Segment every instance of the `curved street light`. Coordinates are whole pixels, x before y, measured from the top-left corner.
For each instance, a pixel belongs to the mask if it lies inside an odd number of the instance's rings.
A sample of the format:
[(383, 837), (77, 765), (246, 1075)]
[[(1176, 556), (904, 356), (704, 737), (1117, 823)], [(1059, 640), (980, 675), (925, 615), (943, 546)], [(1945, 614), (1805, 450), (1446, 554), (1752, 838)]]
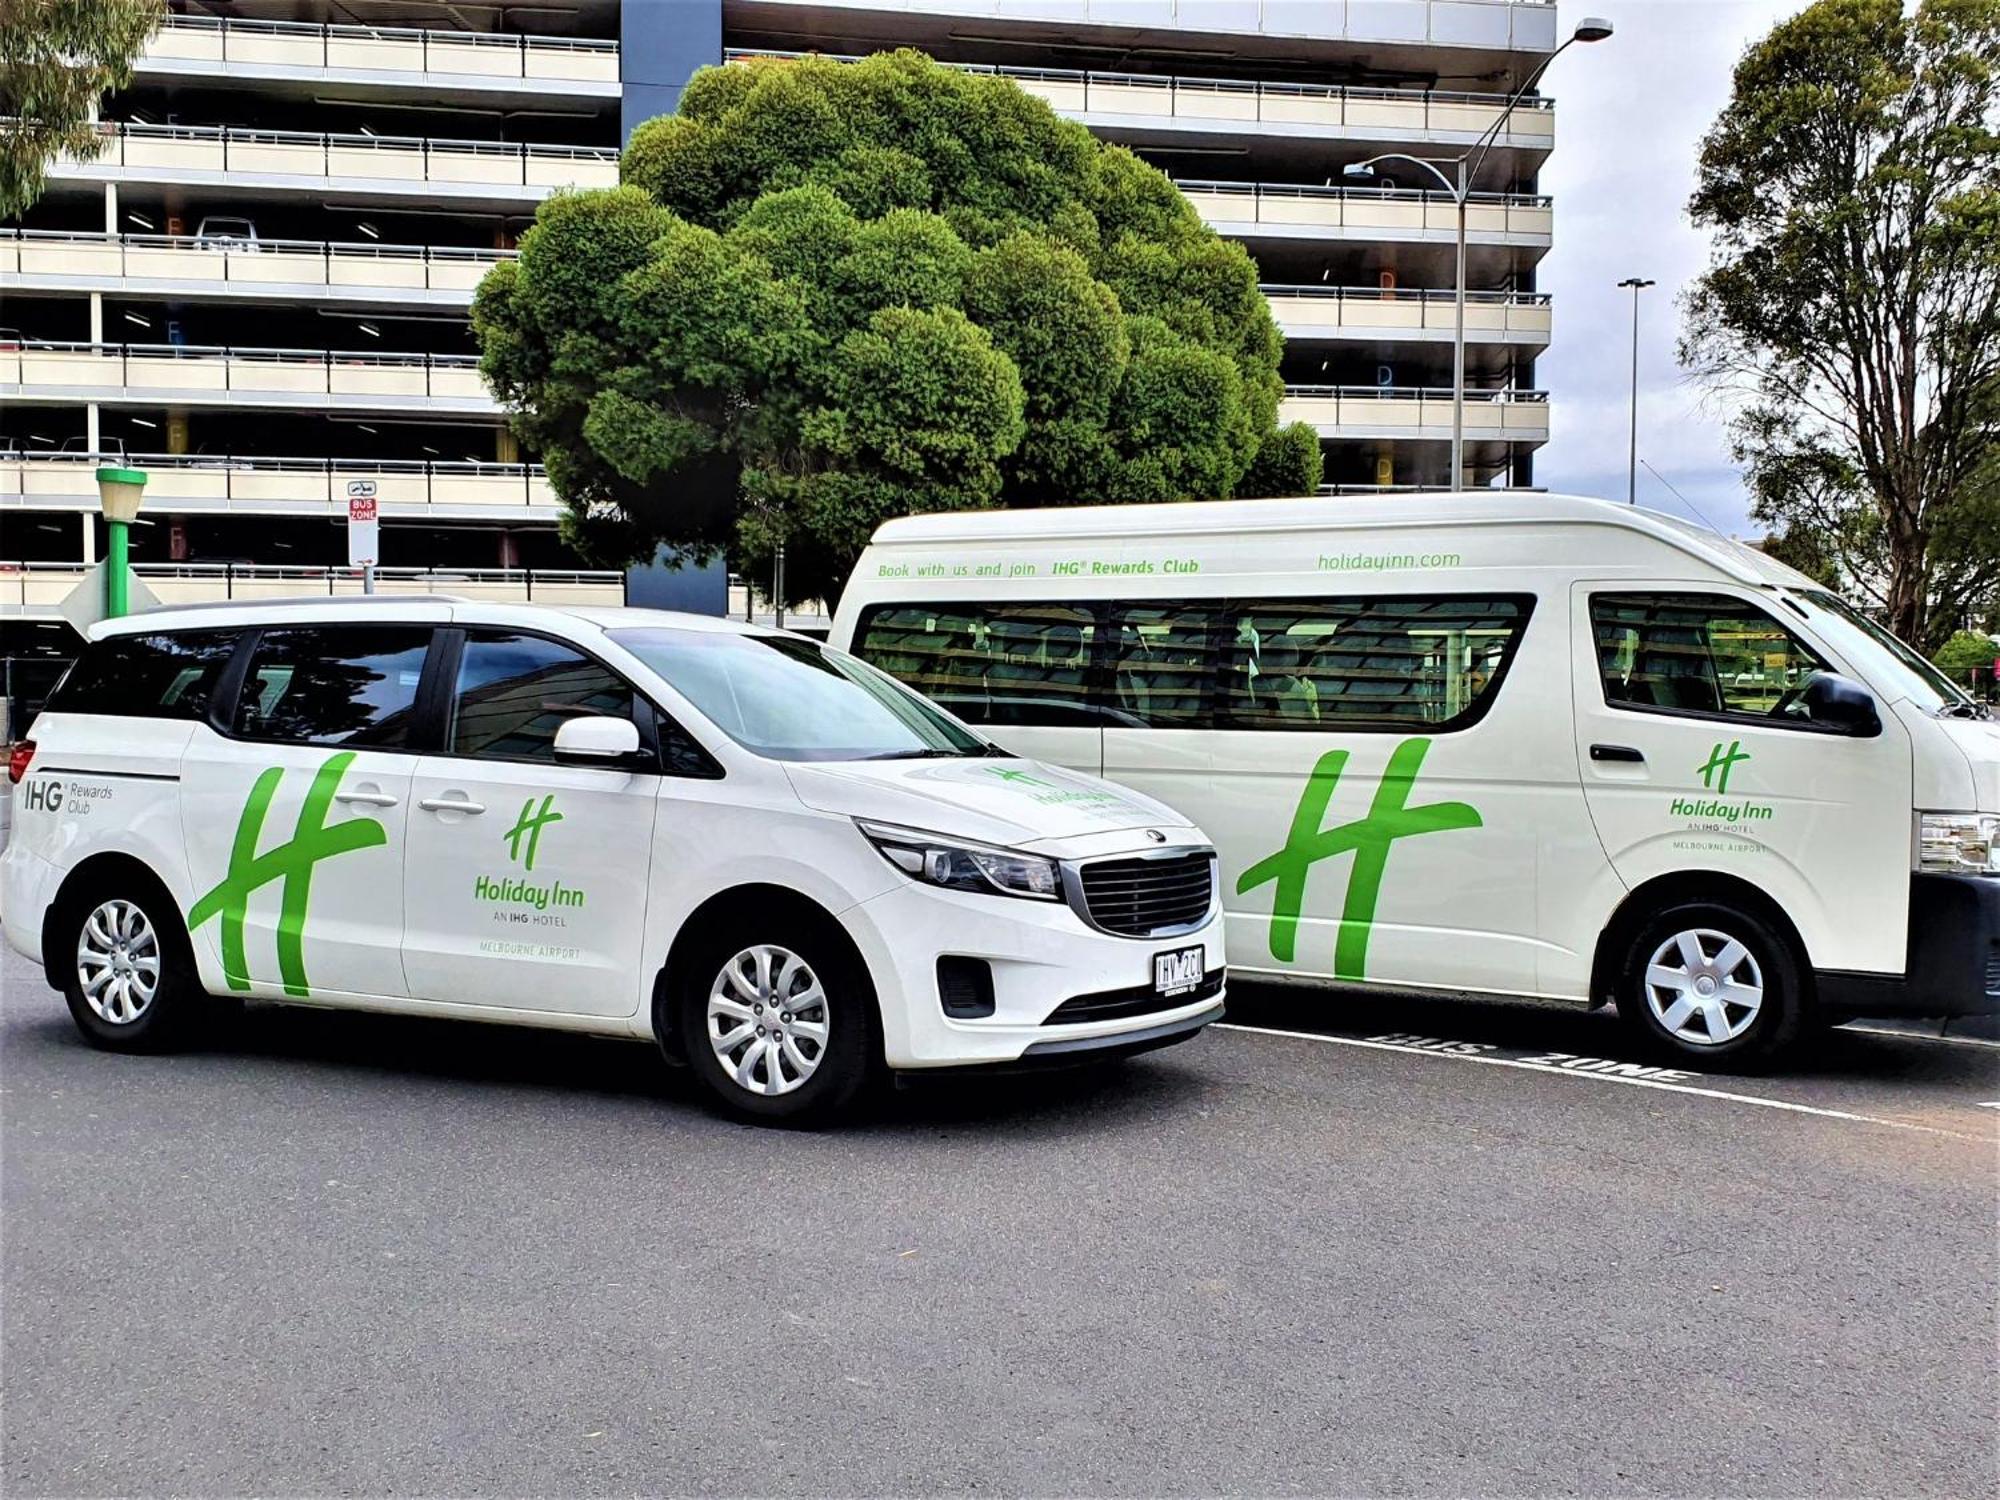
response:
[(1376, 165), (1395, 160), (1422, 168), (1433, 176), (1455, 203), (1457, 223), (1456, 248), (1456, 316), (1454, 342), (1453, 421), (1450, 489), (1464, 488), (1465, 302), (1467, 291), (1467, 222), (1470, 185), (1519, 103), (1536, 87), (1557, 58), (1573, 44), (1601, 42), (1614, 34), (1613, 22), (1599, 17), (1585, 17), (1566, 40), (1551, 53), (1510, 96), (1498, 117), (1464, 154), (1442, 160), (1442, 165), (1456, 169), (1449, 177), (1437, 161), (1398, 153), (1386, 153), (1343, 167), (1344, 178), (1362, 180), (1376, 177)]

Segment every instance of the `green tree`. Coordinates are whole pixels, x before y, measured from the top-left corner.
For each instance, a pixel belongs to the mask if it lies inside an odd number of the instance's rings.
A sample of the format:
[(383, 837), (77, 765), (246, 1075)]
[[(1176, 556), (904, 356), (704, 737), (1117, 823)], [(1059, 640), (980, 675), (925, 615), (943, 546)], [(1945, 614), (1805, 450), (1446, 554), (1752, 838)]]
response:
[(1309, 427), (1277, 428), (1281, 342), (1247, 253), (1208, 230), (1167, 177), (996, 76), (964, 73), (905, 50), (855, 63), (762, 59), (698, 73), (675, 114), (640, 126), (625, 150), (620, 189), (556, 195), (521, 240), (520, 257), (488, 275), (473, 304), (485, 373), (566, 502), (571, 541), (604, 562), (651, 557), (658, 545), (727, 555), (760, 578), (772, 548), (783, 543), (790, 598), (836, 593), (877, 523), (910, 511), (1307, 493), (1319, 483), (1319, 447)]
[(1993, 636), (1969, 629), (1961, 629), (1950, 636), (1932, 658), (1935, 664), (1962, 682), (1974, 668), (1990, 675), (1996, 659), (2000, 659), (2000, 643)]
[(94, 156), (103, 144), (90, 116), (105, 92), (128, 85), (132, 64), (165, 15), (164, 0), (0, 0), (0, 218), (18, 217), (34, 203), (42, 191), (47, 163), (56, 155)]
[(1688, 295), (1682, 360), (1739, 404), (1732, 435), (1758, 514), (1795, 552), (1834, 565), (1849, 585), (1877, 597), (1893, 630), (1916, 645), (1933, 644), (2000, 582), (2000, 472), (1994, 435), (2000, 424), (2000, 98), (2000, 0), (1924, 0), (1909, 11), (1901, 0), (1817, 0), (1748, 50), (1735, 71), (1733, 97), (1703, 143), (1692, 216), (1715, 234), (1713, 264)]

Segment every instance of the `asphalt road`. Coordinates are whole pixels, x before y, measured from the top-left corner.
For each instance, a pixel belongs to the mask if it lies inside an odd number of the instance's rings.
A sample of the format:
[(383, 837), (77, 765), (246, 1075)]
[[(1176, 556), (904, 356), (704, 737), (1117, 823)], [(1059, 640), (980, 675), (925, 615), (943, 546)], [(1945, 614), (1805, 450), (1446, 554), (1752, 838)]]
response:
[(934, 1087), (891, 1096), (857, 1126), (817, 1135), (750, 1129), (715, 1118), (643, 1047), (505, 1029), (259, 1008), (217, 1049), (155, 1060), (90, 1052), (39, 977), (11, 953), (0, 966), (1, 1486), (8, 1493), (962, 1493), (1991, 1494), (2000, 1479), (1996, 1339), (2000, 1049), (1839, 1032), (1781, 1078), (1684, 1080), (1593, 1072), (1626, 1055), (1615, 1022), (1522, 1006), (1375, 1001), (1367, 1011), (1308, 995), (1237, 992), (1236, 1018), (1330, 1037), (1222, 1030), (1106, 1075)]

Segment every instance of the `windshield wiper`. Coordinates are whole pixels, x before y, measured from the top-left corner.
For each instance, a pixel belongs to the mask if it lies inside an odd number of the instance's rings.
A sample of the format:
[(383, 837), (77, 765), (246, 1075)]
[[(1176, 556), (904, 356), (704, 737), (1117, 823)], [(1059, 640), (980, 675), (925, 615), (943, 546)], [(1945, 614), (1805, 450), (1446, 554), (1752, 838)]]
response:
[(983, 754), (983, 750), (958, 750), (947, 748), (926, 747), (906, 750), (896, 750), (874, 753), (859, 758), (865, 760), (961, 758), (967, 758)]
[(1990, 717), (1990, 707), (1984, 703), (1971, 700), (1963, 700), (1943, 704), (1936, 711), (1937, 716), (1967, 719), (1984, 720)]

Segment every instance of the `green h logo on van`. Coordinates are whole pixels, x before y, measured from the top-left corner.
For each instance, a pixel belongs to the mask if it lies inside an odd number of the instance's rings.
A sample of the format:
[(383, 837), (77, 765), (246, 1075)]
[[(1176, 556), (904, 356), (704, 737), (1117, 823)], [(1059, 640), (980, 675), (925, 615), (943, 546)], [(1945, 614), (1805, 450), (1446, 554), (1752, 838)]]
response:
[[(524, 802), (520, 815), (515, 824), (503, 837), (509, 844), (509, 861), (524, 864), (524, 868), (530, 871), (534, 869), (541, 830), (549, 824), (563, 820), (563, 815), (552, 810), (553, 794), (543, 796), (538, 812), (535, 806), (535, 799), (531, 796)], [(522, 842), (526, 838), (525, 860), (523, 856)]]
[(1730, 742), (1726, 754), (1721, 742), (1715, 742), (1708, 759), (1698, 770), (1705, 786), (1720, 795), (1726, 795), (1731, 770), (1735, 765), (1751, 758), (1750, 753), (1740, 751), (1740, 740)]
[(313, 869), (321, 861), (345, 852), (387, 844), (387, 833), (377, 820), (361, 816), (330, 827), (324, 822), (340, 778), (355, 756), (351, 751), (332, 755), (313, 776), (290, 841), (259, 855), (257, 851), (262, 825), (283, 776), (282, 767), (266, 768), (254, 784), (235, 832), (228, 868), (222, 881), (192, 904), (187, 920), (190, 931), (219, 915), (221, 955), (226, 981), (233, 990), (250, 988), (243, 927), (251, 894), (274, 881), (283, 881), (276, 942), (280, 978), (287, 996), (303, 998), (310, 994), (303, 958), (303, 935)]
[(1318, 762), (1297, 807), (1285, 847), (1246, 870), (1236, 883), (1239, 895), (1267, 883), (1276, 882), (1269, 941), (1272, 957), (1288, 963), (1295, 957), (1297, 933), (1310, 870), (1317, 862), (1351, 850), (1354, 856), (1336, 942), (1335, 977), (1344, 980), (1364, 979), (1368, 944), (1391, 848), (1398, 839), (1483, 825), (1478, 811), (1461, 801), (1409, 807), (1408, 798), (1432, 741), (1417, 737), (1401, 743), (1392, 754), (1365, 817), (1327, 830), (1321, 827), (1349, 755), (1345, 750), (1328, 751)]

